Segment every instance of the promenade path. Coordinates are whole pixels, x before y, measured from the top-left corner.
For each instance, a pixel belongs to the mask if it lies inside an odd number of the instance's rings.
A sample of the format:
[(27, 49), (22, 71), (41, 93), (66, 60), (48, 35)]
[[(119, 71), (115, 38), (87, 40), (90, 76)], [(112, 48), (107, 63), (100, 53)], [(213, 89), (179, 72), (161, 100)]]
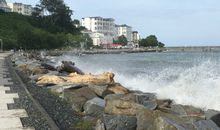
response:
[(19, 95), (16, 93), (9, 93), (10, 89), (11, 88), (7, 86), (13, 86), (13, 83), (10, 78), (6, 78), (9, 72), (8, 73), (7, 67), (5, 64), (5, 57), (6, 57), (11, 53), (0, 53), (0, 130), (35, 130), (31, 128), (24, 128), (21, 121), (21, 118), (28, 117), (27, 112), (23, 109), (11, 109), (9, 110), (7, 105), (9, 104), (13, 104), (15, 98), (19, 98)]

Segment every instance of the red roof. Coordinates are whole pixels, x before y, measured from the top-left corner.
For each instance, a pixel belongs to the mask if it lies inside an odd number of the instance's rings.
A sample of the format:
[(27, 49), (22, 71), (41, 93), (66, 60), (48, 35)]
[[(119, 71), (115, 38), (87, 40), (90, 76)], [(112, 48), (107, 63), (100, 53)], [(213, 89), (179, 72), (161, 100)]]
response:
[(121, 44), (111, 44), (112, 48), (113, 47), (123, 46)]

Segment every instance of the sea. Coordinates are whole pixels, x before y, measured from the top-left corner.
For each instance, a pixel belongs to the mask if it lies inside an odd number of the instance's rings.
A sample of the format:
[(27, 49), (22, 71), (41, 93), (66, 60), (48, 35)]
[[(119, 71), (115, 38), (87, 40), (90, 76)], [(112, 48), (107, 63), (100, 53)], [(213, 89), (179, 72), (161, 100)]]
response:
[(99, 74), (105, 72), (113, 72), (115, 75), (115, 81), (120, 83), (124, 86), (130, 89), (135, 90), (139, 90), (145, 92), (155, 93), (159, 99), (172, 99), (176, 104), (191, 105), (204, 109), (211, 109), (220, 110), (220, 52), (167, 52), (165, 53), (136, 53), (130, 54), (126, 53), (116, 54), (103, 54), (83, 55), (77, 56), (73, 54), (65, 54), (61, 56), (52, 58), (54, 61), (60, 64), (62, 60), (69, 60), (75, 62), (75, 65), (86, 73)]

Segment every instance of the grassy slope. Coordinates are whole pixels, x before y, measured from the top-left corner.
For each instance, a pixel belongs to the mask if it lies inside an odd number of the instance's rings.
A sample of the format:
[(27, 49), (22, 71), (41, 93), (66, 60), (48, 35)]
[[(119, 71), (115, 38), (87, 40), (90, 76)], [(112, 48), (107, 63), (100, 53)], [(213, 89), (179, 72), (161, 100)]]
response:
[(28, 27), (29, 28), (33, 28), (29, 22), (28, 23), (28, 18), (29, 17), (14, 13), (0, 13), (0, 39), (3, 39), (4, 43), (4, 47), (6, 48), (10, 48), (10, 46), (17, 46), (17, 35), (19, 31), (20, 30), (21, 30)]

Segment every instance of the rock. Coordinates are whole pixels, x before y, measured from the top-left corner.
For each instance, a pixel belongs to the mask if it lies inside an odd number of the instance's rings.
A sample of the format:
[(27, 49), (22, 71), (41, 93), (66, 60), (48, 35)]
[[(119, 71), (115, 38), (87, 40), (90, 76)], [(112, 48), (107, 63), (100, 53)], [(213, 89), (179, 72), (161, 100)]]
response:
[(151, 93), (132, 93), (136, 98), (136, 103), (143, 105), (144, 107), (151, 110), (155, 110), (157, 107), (158, 106), (155, 94)]
[(106, 130), (105, 127), (104, 123), (99, 119), (99, 121), (98, 119), (96, 125), (95, 130)]
[(183, 106), (185, 111), (186, 112), (188, 116), (191, 116), (204, 117), (205, 119), (205, 115), (204, 111), (198, 108), (191, 106)]
[(115, 84), (98, 85), (89, 85), (88, 87), (92, 90), (99, 96), (103, 98), (107, 95), (112, 94), (128, 94), (129, 92), (130, 91), (118, 83), (113, 83)]
[(143, 103), (144, 107), (150, 110), (155, 110), (157, 107), (158, 106), (156, 100), (152, 100), (150, 101), (144, 101)]
[(192, 125), (188, 124), (186, 124), (178, 120), (174, 120), (166, 117), (161, 116), (157, 118), (154, 122), (154, 128), (151, 130), (195, 130), (195, 129)]
[(92, 99), (87, 101), (84, 105), (83, 107), (84, 109), (85, 114), (90, 116), (97, 117), (102, 117), (100, 116), (104, 113), (105, 101), (103, 99), (96, 97)]
[(29, 64), (22, 64), (18, 65), (18, 69), (23, 72), (29, 75), (36, 75), (49, 73), (47, 72), (49, 71), (43, 68), (40, 68), (42, 67), (37, 64), (38, 63), (34, 64), (36, 63), (33, 63)]
[(171, 114), (164, 113), (160, 111), (157, 110), (153, 111), (145, 108), (140, 110), (139, 110), (136, 116), (137, 118), (137, 130), (194, 130), (194, 128), (192, 124), (186, 122), (181, 118), (175, 115)]
[(41, 66), (36, 66), (38, 67), (31, 68), (31, 70), (30, 70), (33, 76), (34, 75), (44, 74), (48, 73), (48, 70), (40, 67)]
[(214, 116), (220, 114), (220, 111), (219, 111), (208, 109), (209, 110), (205, 111), (205, 115), (206, 119), (210, 119)]
[(58, 84), (60, 85), (57, 85), (50, 87), (51, 92), (58, 93), (59, 94), (64, 93), (62, 92), (66, 89), (73, 89), (71, 88), (78, 89), (83, 87), (87, 87), (84, 85), (80, 85), (74, 84), (68, 85), (64, 85)]
[(66, 89), (64, 91), (64, 99), (70, 103), (72, 104), (72, 109), (78, 112), (82, 112), (83, 108), (83, 106), (86, 102), (87, 101), (93, 99), (95, 97), (97, 97), (93, 91), (92, 91), (87, 87), (81, 87), (83, 88), (75, 89), (74, 88)]
[(134, 130), (136, 129), (136, 125), (137, 121), (136, 117), (132, 116), (118, 115), (109, 115), (105, 114), (103, 115), (103, 119), (105, 126), (106, 130)]
[(109, 85), (88, 85), (88, 87), (100, 97), (104, 97), (103, 98), (107, 95), (109, 94), (113, 94), (113, 92), (107, 90), (108, 86)]
[(183, 106), (184, 105), (175, 104), (177, 105), (171, 105), (171, 108), (170, 109), (176, 114), (182, 116), (186, 116), (187, 114)]
[(108, 86), (108, 90), (114, 93), (115, 94), (128, 94), (129, 92), (129, 90), (121, 85), (122, 84), (116, 83), (114, 84), (109, 84)]
[(61, 67), (59, 67), (58, 71), (60, 72), (65, 71), (69, 73), (78, 73), (76, 74), (84, 75), (84, 73), (78, 68), (74, 66), (76, 64), (74, 62), (68, 61), (62, 61), (62, 63)]
[(136, 115), (137, 111), (140, 109), (144, 108), (145, 107), (141, 105), (136, 103), (136, 101), (135, 96), (131, 94), (125, 95), (112, 94), (105, 97), (106, 104), (105, 109), (105, 113), (109, 114), (120, 115), (125, 115), (132, 116)]
[(171, 103), (172, 105), (172, 100), (167, 99), (165, 100), (157, 100), (158, 107), (160, 107), (164, 108), (165, 107), (170, 108)]
[(153, 124), (156, 117), (155, 116), (154, 112), (148, 109), (142, 109), (138, 111), (136, 115), (137, 119), (137, 129), (135, 130), (153, 130)]
[(207, 119), (212, 120), (215, 124), (216, 122), (216, 126), (217, 124), (219, 128), (220, 126), (220, 111), (210, 110), (209, 110), (205, 111), (206, 120)]
[(198, 121), (194, 123), (193, 124), (197, 130), (220, 130), (220, 129), (213, 121), (209, 120), (201, 120), (199, 121)]
[(52, 71), (56, 71), (57, 70), (54, 62), (49, 62), (45, 63), (41, 63), (41, 66), (48, 70)]

